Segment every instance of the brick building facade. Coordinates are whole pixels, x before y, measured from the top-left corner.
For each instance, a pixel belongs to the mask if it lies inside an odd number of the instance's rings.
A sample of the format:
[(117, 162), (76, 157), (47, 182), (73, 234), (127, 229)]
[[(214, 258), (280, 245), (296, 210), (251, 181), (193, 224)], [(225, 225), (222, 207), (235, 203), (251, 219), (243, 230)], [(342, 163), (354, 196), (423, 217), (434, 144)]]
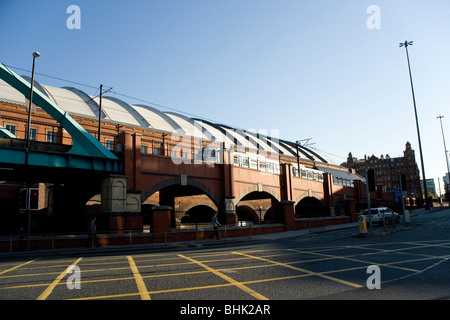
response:
[[(33, 214), (36, 224), (46, 227), (45, 232), (61, 232), (84, 230), (85, 223), (92, 214), (100, 214), (99, 224), (105, 231), (129, 230), (142, 231), (144, 225), (152, 224), (152, 208), (162, 206), (171, 208), (171, 228), (179, 228), (182, 223), (206, 222), (213, 211), (218, 211), (220, 221), (229, 225), (235, 225), (242, 221), (262, 224), (280, 220), (279, 212), (293, 212), (288, 218), (292, 229), (295, 218), (325, 217), (354, 219), (355, 208), (362, 209), (366, 201), (364, 178), (352, 170), (339, 166), (318, 151), (281, 139), (187, 117), (173, 112), (163, 112), (150, 106), (132, 105), (113, 97), (103, 97), (102, 108), (99, 108), (99, 99), (74, 88), (58, 88), (37, 84), (38, 89), (74, 119), (78, 124), (110, 150), (123, 162), (121, 177), (104, 179), (102, 183), (111, 180), (112, 190), (119, 190), (124, 201), (120, 208), (103, 206), (104, 195), (99, 182), (95, 187), (92, 177), (72, 176), (73, 189), (68, 189), (68, 185), (49, 182), (43, 176), (40, 185), (42, 192), (41, 210)], [(0, 80), (0, 140), (2, 148), (22, 148), (28, 114), (24, 96)], [(32, 114), (30, 139), (49, 154), (68, 151), (71, 147), (72, 139), (61, 124), (39, 107)], [(0, 192), (3, 205), (3, 226), (14, 225), (13, 217), (18, 217), (17, 197), (21, 182), (13, 181), (14, 172), (8, 169), (8, 160), (3, 158)], [(378, 190), (371, 195), (372, 201), (380, 205), (392, 203), (392, 197)]]
[[(342, 163), (341, 166), (353, 169), (360, 175), (365, 176), (365, 170), (374, 170), (375, 184), (382, 186), (384, 192), (393, 193), (400, 188), (399, 177), (399, 172), (403, 173), (406, 183), (406, 188), (407, 196), (406, 201), (411, 205), (415, 205), (418, 200), (420, 204), (423, 198), (420, 183), (420, 176), (417, 164), (415, 158), (415, 152), (411, 147), (411, 145), (408, 141), (403, 152), (403, 157), (399, 157), (391, 158), (388, 154), (377, 157), (373, 155), (369, 157), (365, 156), (364, 159), (356, 159), (350, 152), (346, 162)], [(405, 189), (405, 185), (401, 187)]]

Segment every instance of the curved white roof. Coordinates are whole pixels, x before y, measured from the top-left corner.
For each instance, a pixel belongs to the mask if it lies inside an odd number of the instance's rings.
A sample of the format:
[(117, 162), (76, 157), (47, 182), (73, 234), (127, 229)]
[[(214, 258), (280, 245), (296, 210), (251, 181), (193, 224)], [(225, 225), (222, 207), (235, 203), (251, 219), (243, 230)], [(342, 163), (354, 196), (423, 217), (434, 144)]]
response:
[(72, 91), (64, 88), (58, 88), (45, 85), (41, 85), (44, 89), (49, 97), (59, 106), (64, 106), (63, 110), (68, 112), (68, 113), (84, 115), (95, 117), (97, 116), (87, 103), (78, 95)]
[[(281, 140), (277, 137), (272, 140), (271, 137), (255, 132), (242, 130), (200, 119), (196, 119), (172, 112), (163, 112), (153, 107), (145, 105), (131, 105), (117, 98), (108, 96), (102, 98), (102, 119), (134, 126), (194, 137), (207, 141), (214, 141), (224, 143), (226, 147), (233, 145), (243, 146), (254, 150), (258, 149), (270, 155), (279, 154), (296, 157), (296, 144), (292, 142)], [(69, 87), (57, 88), (35, 82), (35, 88), (42, 91), (61, 108), (71, 114), (93, 118), (98, 118), (100, 97), (93, 97), (76, 88)], [(25, 105), (25, 97), (7, 83), (0, 79), (0, 100), (17, 104)], [(301, 146), (298, 153), (301, 158), (323, 163), (334, 164), (331, 160), (317, 152)]]
[(165, 112), (166, 115), (180, 126), (187, 136), (200, 138), (203, 140), (209, 141), (209, 136), (204, 133), (204, 129), (201, 125), (201, 124), (196, 122), (192, 119), (181, 115), (170, 112)]
[(144, 105), (133, 105), (132, 107), (148, 122), (151, 128), (158, 130), (170, 132), (177, 131), (181, 133), (185, 132), (180, 126), (179, 124), (175, 122), (169, 117), (165, 114), (160, 111), (155, 109), (152, 107)]
[(4, 80), (0, 79), (0, 101), (12, 102), (13, 103), (21, 105), (25, 105), (25, 96), (5, 82)]

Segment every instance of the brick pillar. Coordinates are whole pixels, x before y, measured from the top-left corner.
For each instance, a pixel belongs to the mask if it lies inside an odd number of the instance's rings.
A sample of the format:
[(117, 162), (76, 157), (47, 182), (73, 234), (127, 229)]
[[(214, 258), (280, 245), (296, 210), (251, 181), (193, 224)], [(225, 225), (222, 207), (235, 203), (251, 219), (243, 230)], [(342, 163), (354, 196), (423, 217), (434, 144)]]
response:
[(151, 224), (152, 230), (152, 232), (156, 234), (164, 234), (164, 232), (170, 233), (171, 229), (171, 213), (172, 207), (166, 206), (156, 206), (152, 208), (153, 213), (152, 226)]
[(116, 137), (116, 151), (119, 156), (123, 161), (123, 165), (124, 173), (128, 178), (128, 188), (134, 190), (138, 189), (137, 180), (141, 170), (141, 135), (138, 133), (133, 133), (125, 131), (121, 131)]
[(226, 196), (224, 202), (225, 200), (225, 221), (226, 225), (236, 226), (238, 223), (238, 216), (237, 218), (234, 202), (234, 196)]
[(356, 214), (355, 203), (354, 201), (345, 201), (344, 204), (345, 212), (350, 218), (352, 223), (358, 221), (358, 218)]
[(363, 202), (363, 197), (365, 190), (365, 184), (360, 180), (354, 180), (354, 196), (356, 200), (357, 203), (359, 203)]
[(295, 212), (294, 201), (280, 201), (278, 204), (280, 215), (281, 220), (284, 225), (285, 223), (285, 230), (288, 231), (295, 230)]
[(141, 211), (140, 193), (136, 192), (137, 193), (128, 193), (126, 203), (126, 229), (135, 232), (143, 232), (143, 217)]
[(281, 194), (281, 199), (291, 201), (293, 197), (292, 175), (292, 168), (291, 164), (285, 163), (281, 163), (280, 169), (281, 169), (282, 174), (280, 174), (280, 183), (282, 187)]
[(324, 173), (323, 176), (323, 184), (324, 198), (325, 204), (330, 205), (330, 206), (334, 204), (333, 191), (333, 176), (329, 173)]
[(109, 220), (109, 230), (120, 233), (129, 230), (135, 232), (142, 232), (143, 228), (143, 219), (141, 211), (140, 195), (139, 192), (127, 193), (127, 177), (122, 175), (111, 175), (102, 180), (101, 200), (101, 211)]

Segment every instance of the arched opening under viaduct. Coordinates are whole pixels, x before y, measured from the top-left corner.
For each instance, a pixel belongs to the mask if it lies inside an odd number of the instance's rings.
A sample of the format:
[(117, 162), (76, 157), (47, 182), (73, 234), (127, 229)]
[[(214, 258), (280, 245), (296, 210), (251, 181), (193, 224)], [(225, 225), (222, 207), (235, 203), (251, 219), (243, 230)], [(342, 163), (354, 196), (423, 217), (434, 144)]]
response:
[[(171, 228), (195, 227), (201, 224), (201, 226), (208, 226), (214, 213), (219, 210), (217, 197), (212, 191), (202, 184), (196, 181), (188, 179), (188, 181), (181, 184), (180, 179), (171, 179), (157, 184), (153, 186), (145, 192), (141, 198), (142, 202), (142, 212), (144, 224), (150, 226), (153, 218), (153, 211), (152, 209), (155, 205), (160, 206), (167, 206), (171, 208)], [(219, 212), (219, 220), (222, 220)]]
[(211, 219), (214, 214), (217, 210), (213, 206), (205, 204), (201, 202), (196, 204), (186, 211), (183, 210), (184, 214), (181, 219), (181, 223), (180, 228), (186, 228), (209, 227), (210, 225)]
[(238, 217), (238, 224), (242, 225), (251, 223), (255, 224), (270, 223), (276, 219), (276, 208), (279, 201), (275, 195), (266, 191), (252, 191), (243, 196), (236, 204), (236, 213)]
[(298, 218), (321, 217), (325, 216), (329, 216), (329, 206), (322, 203), (322, 201), (315, 197), (309, 196), (300, 200), (295, 207), (295, 217)]

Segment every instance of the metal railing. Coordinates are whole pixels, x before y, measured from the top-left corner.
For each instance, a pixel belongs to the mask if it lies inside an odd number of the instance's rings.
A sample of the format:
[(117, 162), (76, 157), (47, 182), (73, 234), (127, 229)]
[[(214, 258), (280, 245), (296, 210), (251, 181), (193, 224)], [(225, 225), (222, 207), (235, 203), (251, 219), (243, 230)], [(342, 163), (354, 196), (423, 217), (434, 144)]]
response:
[[(210, 228), (190, 228), (186, 229), (173, 229), (154, 232), (135, 232), (128, 230), (118, 232), (100, 232), (96, 235), (99, 245), (103, 247), (125, 246), (127, 247), (151, 245), (156, 244), (164, 246), (177, 242), (198, 244), (208, 240), (216, 240), (214, 236), (214, 229)], [(89, 236), (87, 233), (74, 233), (72, 234), (47, 234), (26, 236), (14, 235), (0, 236), (0, 252), (15, 252), (45, 250), (71, 249), (87, 247)], [(246, 239), (251, 239), (254, 234), (260, 234), (283, 231), (284, 225), (280, 224), (254, 225), (250, 225), (244, 226), (227, 226), (219, 227), (218, 233), (221, 241), (227, 241), (228, 239), (240, 237)]]

